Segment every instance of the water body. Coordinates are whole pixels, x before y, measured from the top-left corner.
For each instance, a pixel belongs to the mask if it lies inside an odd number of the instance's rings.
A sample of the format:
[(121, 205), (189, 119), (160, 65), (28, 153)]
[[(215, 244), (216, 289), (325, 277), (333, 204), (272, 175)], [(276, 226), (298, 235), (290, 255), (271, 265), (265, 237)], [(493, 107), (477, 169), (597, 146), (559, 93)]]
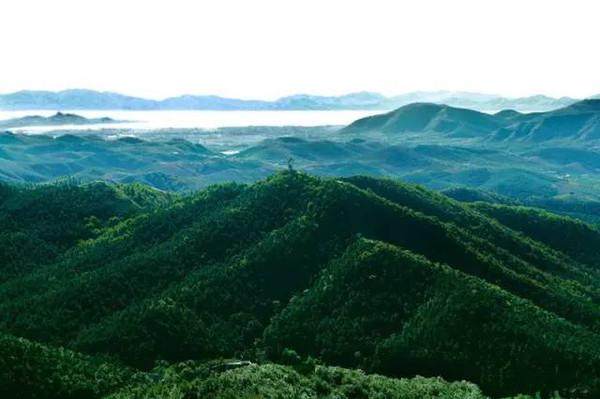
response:
[[(223, 127), (264, 126), (302, 126), (306, 127), (331, 125), (336, 126), (346, 125), (357, 119), (383, 112), (378, 110), (362, 111), (237, 111), (144, 111), (104, 110), (95, 111), (83, 110), (56, 110), (65, 113), (73, 113), (88, 118), (96, 118), (107, 117), (117, 120), (130, 121), (125, 123), (111, 124), (103, 124), (21, 127), (10, 130), (31, 133), (42, 133), (55, 130), (73, 130), (116, 129), (151, 130), (173, 128), (192, 128), (211, 129)], [(0, 111), (0, 120), (16, 118), (32, 115), (49, 116), (53, 115), (56, 111), (40, 110), (27, 110), (25, 111)]]

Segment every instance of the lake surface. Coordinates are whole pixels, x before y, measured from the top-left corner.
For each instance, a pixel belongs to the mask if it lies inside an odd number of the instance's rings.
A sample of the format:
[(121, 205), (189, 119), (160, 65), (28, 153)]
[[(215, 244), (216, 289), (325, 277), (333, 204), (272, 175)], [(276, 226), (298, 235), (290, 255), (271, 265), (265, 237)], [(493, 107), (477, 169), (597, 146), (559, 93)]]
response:
[[(23, 127), (10, 130), (31, 133), (70, 129), (132, 129), (147, 130), (171, 128), (196, 128), (211, 129), (223, 127), (264, 126), (305, 126), (346, 125), (359, 118), (384, 112), (379, 110), (361, 111), (221, 111), (138, 111), (104, 110), (95, 111), (81, 110), (59, 110), (65, 113), (72, 113), (89, 118), (109, 117), (116, 120), (125, 120), (130, 122), (114, 124), (103, 124)], [(57, 111), (41, 110), (28, 110), (26, 111), (0, 111), (0, 120), (16, 118), (32, 115), (49, 116), (53, 115)]]

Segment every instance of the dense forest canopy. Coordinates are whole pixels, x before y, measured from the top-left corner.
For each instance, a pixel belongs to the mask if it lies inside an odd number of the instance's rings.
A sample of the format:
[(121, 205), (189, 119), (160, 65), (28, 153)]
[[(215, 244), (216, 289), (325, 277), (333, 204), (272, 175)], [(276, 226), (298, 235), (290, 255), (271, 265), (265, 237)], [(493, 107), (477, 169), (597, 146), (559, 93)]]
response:
[(0, 391), (6, 397), (55, 398), (345, 397), (450, 398), (506, 397), (521, 394), (589, 398), (600, 396), (600, 230), (577, 220), (507, 203), (461, 202), (415, 185), (368, 177), (318, 178), (291, 169), (250, 185), (221, 184), (187, 195), (166, 194), (141, 185), (80, 184), (73, 181), (41, 186), (0, 185)]

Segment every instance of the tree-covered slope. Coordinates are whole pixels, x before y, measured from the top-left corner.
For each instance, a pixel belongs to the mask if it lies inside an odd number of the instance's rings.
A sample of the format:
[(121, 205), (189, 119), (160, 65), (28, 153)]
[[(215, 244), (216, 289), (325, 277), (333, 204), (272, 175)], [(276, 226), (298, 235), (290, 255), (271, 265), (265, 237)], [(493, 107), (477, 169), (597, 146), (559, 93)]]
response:
[(61, 183), (43, 186), (10, 186), (0, 182), (0, 282), (13, 276), (26, 273), (39, 264), (51, 262), (61, 254), (81, 241), (97, 237), (102, 229), (116, 224), (121, 220), (149, 210), (169, 204), (173, 196), (139, 185), (110, 186), (101, 182), (79, 186), (72, 181), (66, 181)]
[(156, 398), (276, 398), (314, 398), (328, 396), (342, 398), (369, 397), (385, 397), (401, 399), (425, 398), (436, 399), (483, 399), (481, 392), (474, 384), (463, 382), (447, 382), (439, 378), (394, 379), (376, 375), (368, 375), (363, 372), (338, 368), (318, 366), (313, 363), (299, 364), (294, 368), (287, 366), (268, 364), (260, 365), (232, 360), (220, 360), (209, 362), (188, 362), (169, 366), (161, 365), (148, 372), (138, 372), (104, 358), (87, 356), (66, 349), (49, 347), (20, 338), (0, 334), (0, 396), (8, 398), (67, 399), (82, 399), (105, 398), (109, 399)]
[[(443, 375), (451, 379), (469, 378), (476, 381), (490, 393), (505, 394), (510, 386), (529, 392), (541, 386), (549, 391), (565, 386), (576, 386), (581, 375), (576, 371), (582, 363), (589, 367), (588, 381), (598, 374), (600, 364), (597, 357), (589, 364), (588, 354), (597, 352), (598, 337), (583, 329), (566, 322), (499, 288), (441, 265), (433, 264), (410, 252), (379, 242), (362, 241), (351, 247), (339, 260), (323, 271), (313, 286), (294, 299), (286, 309), (273, 320), (265, 335), (267, 347), (275, 354), (288, 347), (295, 348), (304, 355), (316, 353), (326, 361), (347, 366), (369, 368), (395, 375)], [(554, 364), (554, 372), (547, 369), (545, 364)], [(543, 340), (538, 335), (543, 325)]]
[[(82, 216), (62, 210), (85, 200), (85, 190), (118, 192), (119, 202), (112, 195), (92, 196), (95, 206), (108, 211), (96, 215), (99, 221), (119, 215), (111, 223), (98, 222), (94, 234), (83, 234), (52, 259), (31, 257), (32, 265), (0, 282), (0, 331), (91, 356), (108, 356), (138, 370), (151, 370), (158, 359), (170, 362), (235, 357), (256, 361), (299, 362), (315, 358), (328, 365), (356, 367), (394, 377), (439, 376), (451, 380), (471, 380), (490, 396), (559, 391), (568, 397), (592, 398), (600, 394), (600, 274), (591, 249), (582, 255), (575, 242), (596, 243), (598, 232), (588, 225), (543, 212), (528, 211), (525, 218), (510, 216), (523, 208), (461, 203), (414, 185), (373, 178), (323, 179), (290, 170), (251, 185), (224, 184), (166, 202), (155, 198), (145, 203), (122, 187), (84, 186), (68, 201), (49, 202), (52, 215), (67, 215), (58, 220), (41, 213), (36, 219), (76, 225)], [(265, 379), (264, 391), (244, 391), (264, 371), (300, 382), (288, 389), (299, 389), (309, 397), (336, 392), (331, 387), (321, 393), (312, 376), (296, 377), (291, 370), (259, 366), (216, 377), (195, 378), (191, 386), (178, 386), (192, 397), (231, 395), (228, 383), (250, 395), (267, 395), (269, 384)], [(152, 397), (164, 387), (130, 386), (138, 397)], [(554, 240), (547, 233), (557, 225), (573, 240)], [(20, 223), (22, 231), (37, 231), (36, 223)], [(0, 197), (12, 197), (13, 187), (3, 187)], [(40, 192), (57, 188), (41, 186)]]
[(131, 384), (106, 399), (119, 399), (184, 398), (229, 398), (233, 399), (268, 398), (338, 398), (342, 399), (359, 398), (422, 399), (483, 399), (484, 397), (478, 388), (472, 384), (464, 382), (449, 383), (437, 378), (392, 379), (377, 375), (369, 375), (359, 371), (332, 367), (316, 366), (302, 367), (300, 372), (291, 367), (271, 364), (263, 365), (249, 364), (226, 369), (227, 365), (233, 362), (198, 363), (188, 362), (165, 368), (158, 368), (153, 372), (161, 378), (152, 383)]
[(0, 334), (0, 396), (4, 398), (54, 398), (75, 399), (98, 398), (123, 386), (131, 380), (132, 370), (103, 359), (83, 355), (61, 348), (52, 348), (20, 338)]
[(526, 207), (504, 206), (496, 204), (476, 203), (471, 206), (479, 211), (518, 231), (523, 233), (564, 253), (579, 261), (587, 264), (600, 270), (600, 231), (595, 227), (583, 222), (571, 218), (558, 216), (539, 209)]

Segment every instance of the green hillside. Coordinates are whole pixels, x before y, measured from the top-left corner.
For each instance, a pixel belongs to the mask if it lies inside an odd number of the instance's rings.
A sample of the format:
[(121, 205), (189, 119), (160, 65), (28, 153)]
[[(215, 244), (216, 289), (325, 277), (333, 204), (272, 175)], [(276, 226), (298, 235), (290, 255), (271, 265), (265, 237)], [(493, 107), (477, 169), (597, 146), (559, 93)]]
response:
[(141, 185), (113, 186), (102, 183), (78, 185), (73, 181), (65, 181), (56, 184), (41, 186), (10, 186), (0, 182), (0, 282), (16, 275), (26, 273), (44, 263), (52, 262), (62, 253), (75, 245), (80, 241), (97, 237), (102, 229), (136, 215), (172, 203), (172, 195), (160, 192)]
[(464, 382), (448, 383), (440, 379), (418, 377), (411, 379), (394, 379), (376, 375), (368, 375), (361, 371), (330, 367), (318, 366), (293, 368), (274, 364), (260, 365), (252, 364), (223, 371), (228, 362), (214, 362), (206, 364), (187, 362), (169, 367), (156, 369), (153, 373), (161, 378), (152, 383), (133, 384), (108, 397), (108, 399), (147, 399), (161, 397), (210, 398), (302, 398), (313, 399), (326, 397), (343, 399), (358, 398), (423, 399), (483, 399), (484, 397), (475, 385)]
[[(138, 186), (64, 185), (27, 188), (0, 186), (0, 211), (5, 233), (0, 238), (0, 246), (11, 260), (0, 282), (0, 330), (5, 334), (0, 349), (43, 359), (43, 366), (21, 369), (22, 361), (9, 361), (4, 368), (25, 378), (31, 373), (31, 392), (22, 397), (40, 397), (48, 378), (74, 397), (99, 397), (110, 393), (112, 398), (191, 397), (385, 397), (478, 398), (483, 396), (473, 384), (442, 382), (466, 380), (478, 385), (485, 396), (504, 397), (510, 395), (560, 392), (564, 397), (593, 398), (600, 395), (600, 275), (597, 259), (598, 230), (582, 222), (527, 208), (481, 203), (462, 203), (415, 185), (368, 177), (320, 178), (289, 170), (250, 185), (223, 184), (177, 198)], [(36, 239), (47, 252), (20, 251), (14, 241), (19, 234)], [(120, 375), (108, 384), (94, 367)], [(83, 382), (81, 387), (48, 375), (70, 376)], [(253, 364), (224, 361), (210, 364), (211, 359), (245, 359)], [(329, 366), (345, 367), (388, 376), (380, 377)], [(73, 357), (72, 367), (59, 365), (67, 357)], [(549, 232), (562, 232), (560, 240)]]
[(368, 117), (355, 121), (344, 129), (344, 133), (350, 133), (376, 131), (388, 134), (395, 134), (409, 132), (433, 132), (456, 137), (475, 137), (490, 134), (504, 125), (504, 120), (495, 116), (472, 110), (430, 103), (413, 103), (388, 113)]
[(121, 387), (127, 382), (132, 380), (132, 370), (103, 359), (83, 355), (61, 348), (52, 348), (20, 338), (0, 334), (0, 396), (4, 398), (62, 398), (66, 399), (75, 398), (98, 398)]

